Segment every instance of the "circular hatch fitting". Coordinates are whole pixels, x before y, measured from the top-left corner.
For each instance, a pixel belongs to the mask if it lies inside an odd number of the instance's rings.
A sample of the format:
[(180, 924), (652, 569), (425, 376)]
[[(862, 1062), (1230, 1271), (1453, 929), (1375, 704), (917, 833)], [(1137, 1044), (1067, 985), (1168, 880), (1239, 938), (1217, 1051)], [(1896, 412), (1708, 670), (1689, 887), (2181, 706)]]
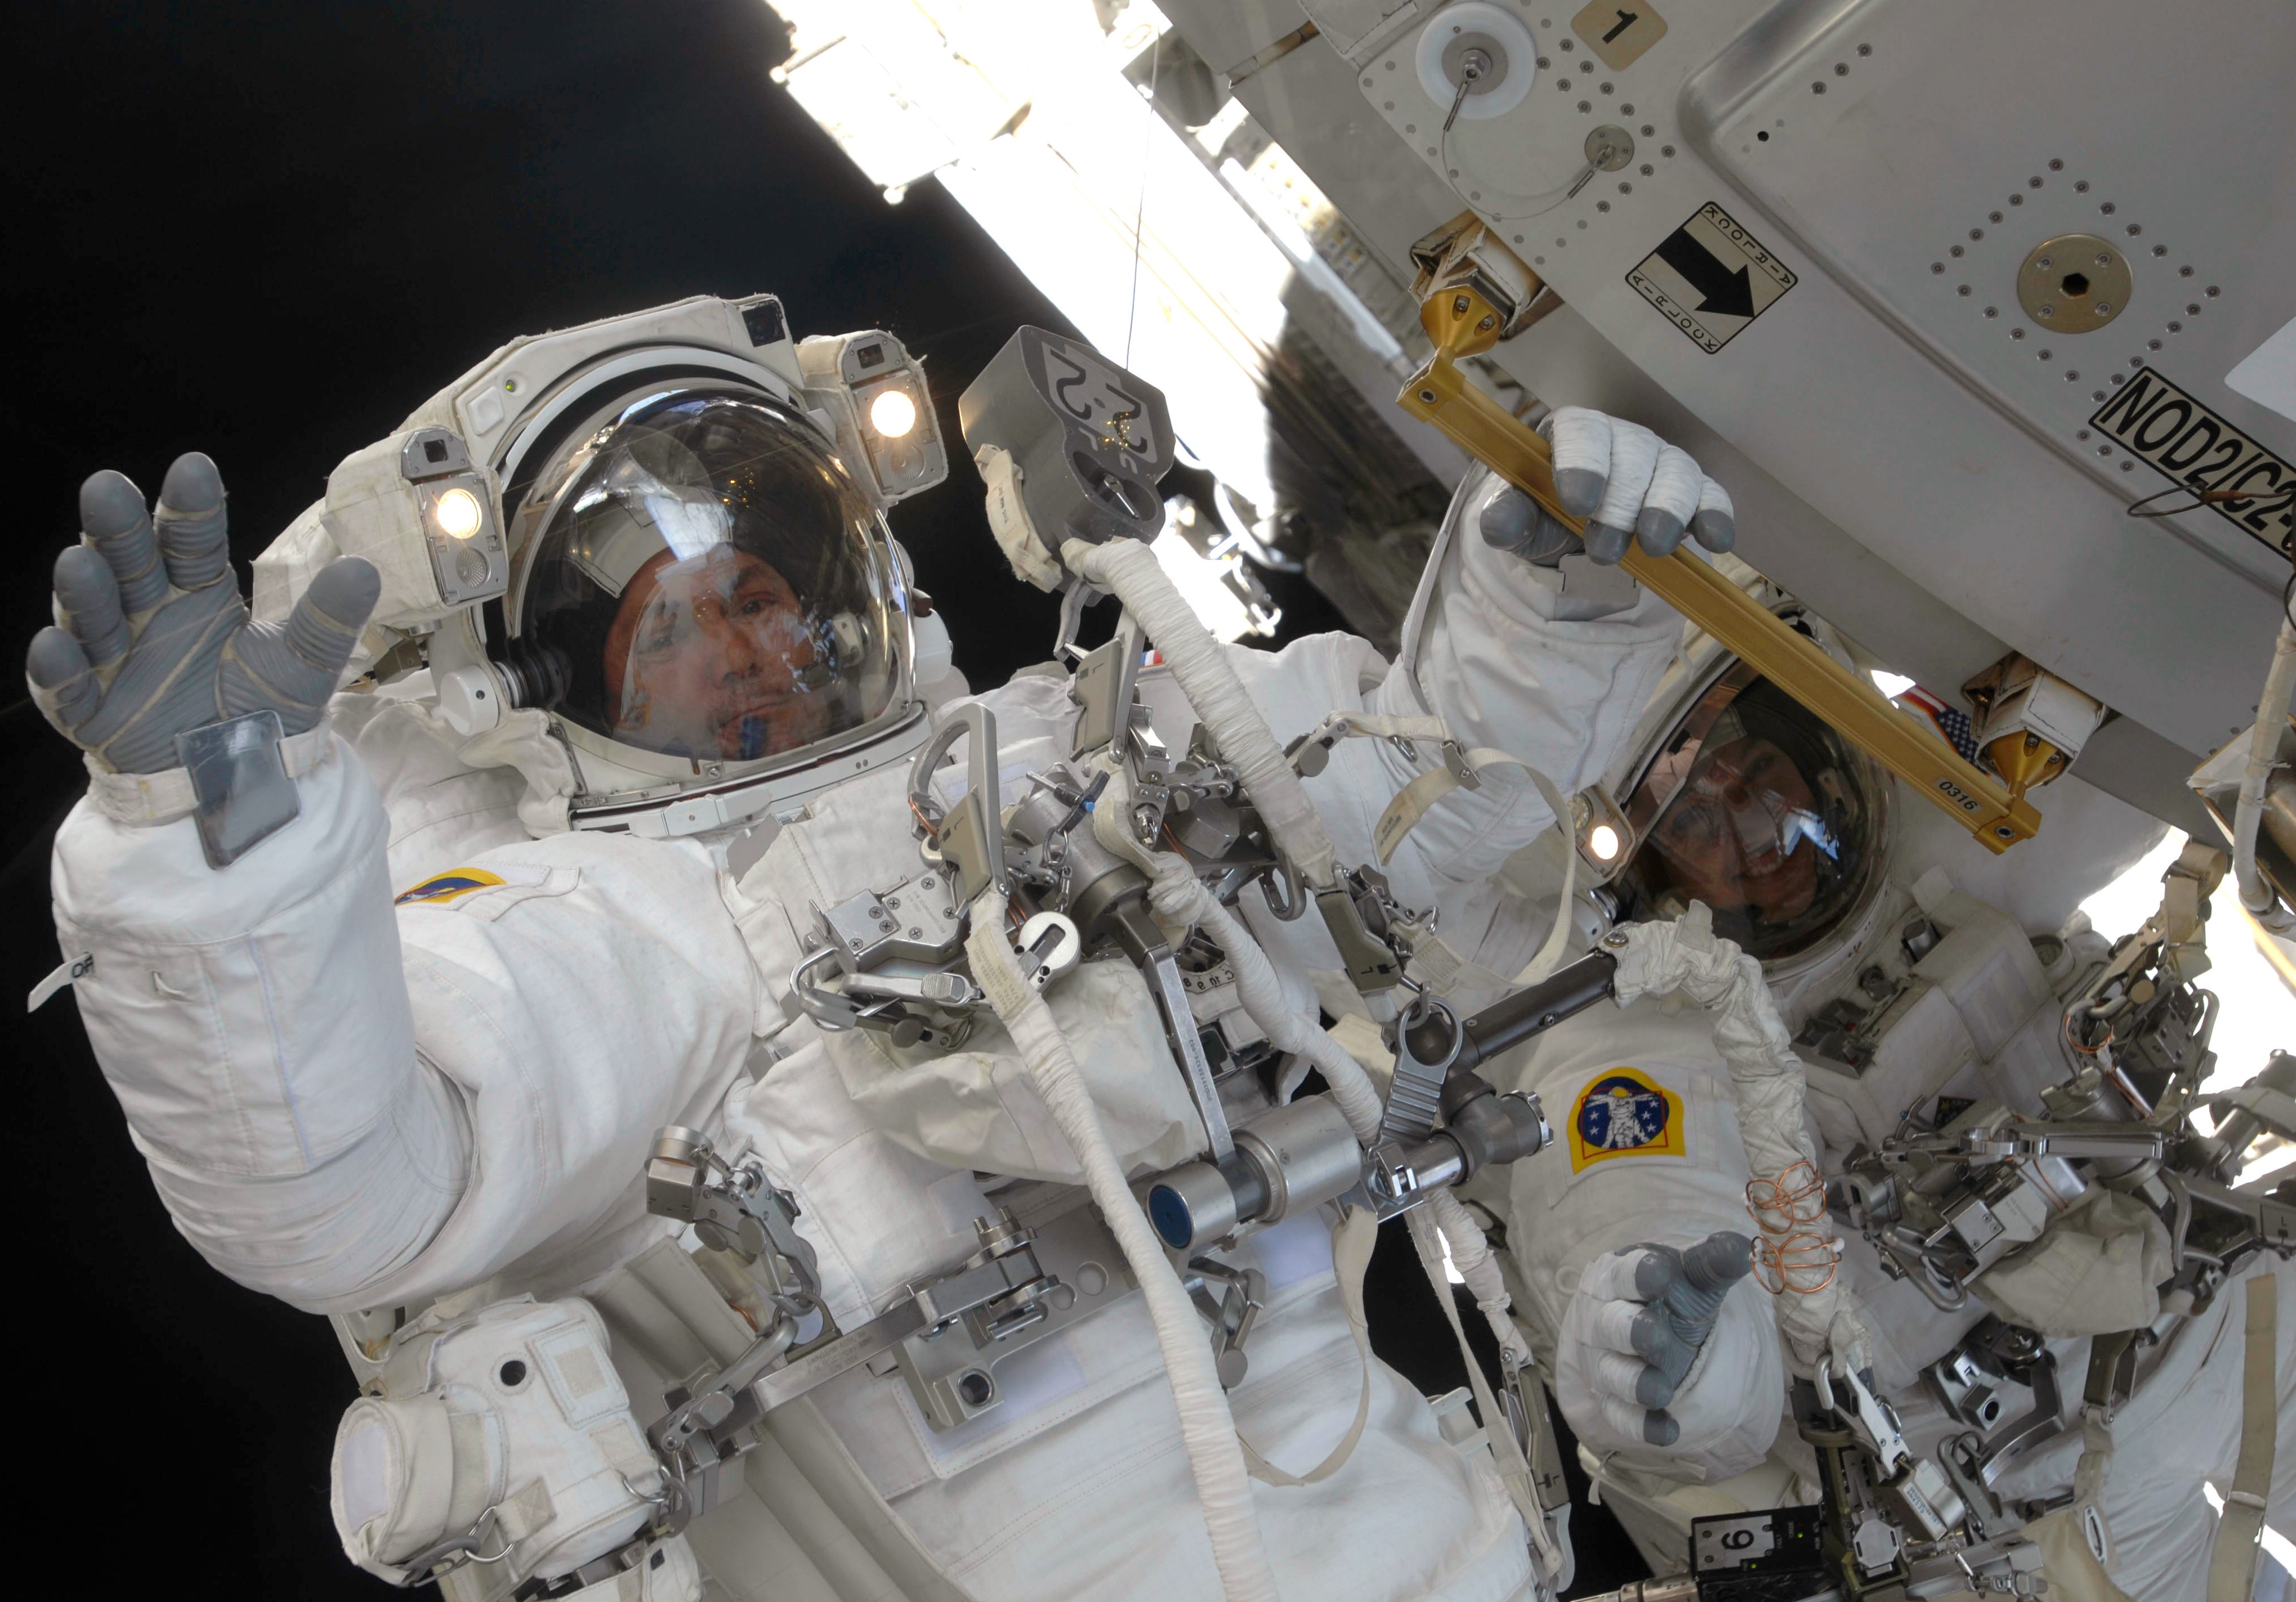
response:
[(1587, 164), (1602, 171), (1615, 171), (1622, 169), (1632, 160), (1636, 148), (1633, 137), (1624, 127), (1614, 125), (1603, 125), (1591, 131), (1585, 140), (1583, 149)]
[(2125, 308), (2133, 288), (2130, 266), (2123, 253), (2108, 241), (2091, 233), (2074, 233), (2054, 237), (2035, 247), (2020, 266), (2016, 282), (2019, 301), (2027, 316), (2047, 331), (2070, 334), (2091, 332), (2114, 321)]
[(1529, 31), (1515, 16), (1486, 0), (1462, 0), (1436, 12), (1419, 35), (1414, 62), (1423, 92), (1436, 104), (1447, 110), (1456, 96), (1470, 53), (1474, 53), (1476, 74), (1458, 112), (1461, 120), (1481, 120), (1503, 116), (1522, 102), (1538, 75), (1537, 51)]

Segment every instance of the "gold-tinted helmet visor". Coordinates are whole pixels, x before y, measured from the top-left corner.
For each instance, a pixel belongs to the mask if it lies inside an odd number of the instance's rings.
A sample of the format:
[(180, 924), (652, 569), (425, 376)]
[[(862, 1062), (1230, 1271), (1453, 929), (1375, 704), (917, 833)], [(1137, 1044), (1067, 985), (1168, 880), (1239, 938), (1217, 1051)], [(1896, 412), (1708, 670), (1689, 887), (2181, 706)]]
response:
[(1694, 900), (1712, 909), (1716, 930), (1760, 960), (1791, 957), (1815, 947), (1860, 908), (1880, 880), (1889, 780), (1876, 764), (1808, 710), (1743, 664), (1736, 664), (1704, 692), (1667, 737), (1630, 791), (1625, 809), (1638, 847), (1616, 885), (1625, 918), (1643, 920), (1677, 917)]

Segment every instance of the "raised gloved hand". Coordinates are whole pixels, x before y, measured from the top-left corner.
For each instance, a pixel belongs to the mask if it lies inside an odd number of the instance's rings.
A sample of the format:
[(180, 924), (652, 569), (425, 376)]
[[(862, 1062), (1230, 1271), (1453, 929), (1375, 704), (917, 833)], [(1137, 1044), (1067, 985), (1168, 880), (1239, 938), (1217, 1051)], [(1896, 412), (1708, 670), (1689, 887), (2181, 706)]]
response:
[[(1583, 544), (1590, 559), (1602, 565), (1617, 564), (1635, 540), (1652, 557), (1671, 554), (1687, 532), (1710, 552), (1726, 552), (1735, 543), (1734, 511), (1727, 492), (1704, 475), (1692, 457), (1641, 426), (1579, 407), (1562, 407), (1550, 413), (1538, 427), (1551, 442), (1557, 493), (1566, 511), (1587, 520)], [(1548, 566), (1570, 549), (1575, 536), (1522, 492), (1508, 485), (1485, 506), (1479, 522), (1486, 543)]]
[(176, 734), (266, 708), (278, 712), (283, 735), (301, 733), (316, 724), (380, 593), (380, 573), (365, 558), (341, 557), (319, 571), (283, 625), (252, 622), (230, 571), (224, 488), (213, 462), (197, 453), (179, 456), (166, 475), (156, 515), (147, 513), (141, 490), (118, 471), (98, 471), (81, 486), (80, 514), (86, 541), (62, 552), (53, 574), (58, 625), (43, 628), (29, 648), (27, 670), (34, 698), (57, 730), (115, 772), (149, 774), (178, 766)]
[(1638, 1245), (1603, 1255), (1587, 1267), (1566, 1312), (1562, 1339), (1578, 1346), (1585, 1379), (1603, 1418), (1623, 1441), (1660, 1447), (1674, 1446), (1681, 1434), (1680, 1422), (1668, 1410), (1712, 1330), (1729, 1287), (1751, 1270), (1751, 1238), (1740, 1233), (1718, 1231), (1685, 1250), (1660, 1245)]

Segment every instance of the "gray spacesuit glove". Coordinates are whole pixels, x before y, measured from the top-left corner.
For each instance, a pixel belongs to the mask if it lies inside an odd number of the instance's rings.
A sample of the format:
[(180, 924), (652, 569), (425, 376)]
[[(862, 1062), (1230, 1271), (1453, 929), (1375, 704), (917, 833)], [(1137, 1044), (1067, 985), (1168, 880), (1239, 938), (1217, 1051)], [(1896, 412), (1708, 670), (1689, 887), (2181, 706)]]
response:
[(1620, 1433), (1654, 1446), (1672, 1446), (1681, 1432), (1667, 1410), (1712, 1330), (1727, 1290), (1751, 1270), (1751, 1239), (1734, 1231), (1718, 1231), (1684, 1251), (1664, 1245), (1638, 1245), (1603, 1256), (1587, 1268), (1576, 1294), (1595, 1304), (1585, 1326), (1587, 1338), (1598, 1350), (1591, 1369), (1592, 1384), (1603, 1415)]
[[(1566, 511), (1587, 520), (1583, 546), (1596, 564), (1615, 565), (1636, 540), (1653, 557), (1670, 554), (1687, 532), (1710, 552), (1726, 552), (1735, 543), (1734, 511), (1728, 494), (1685, 453), (1663, 442), (1648, 429), (1583, 408), (1563, 407), (1550, 413), (1538, 427), (1552, 445), (1556, 490)], [(1576, 543), (1570, 532), (1521, 491), (1508, 485), (1485, 506), (1478, 523), (1485, 542), (1540, 566), (1554, 566)]]
[(156, 515), (147, 513), (141, 490), (117, 471), (99, 471), (83, 484), (79, 503), (85, 542), (61, 553), (53, 571), (57, 625), (42, 629), (29, 646), (26, 666), (33, 697), (53, 725), (107, 768), (123, 773), (156, 773), (179, 765), (176, 735), (254, 712), (275, 711), (284, 736), (316, 726), (380, 593), (380, 574), (365, 558), (341, 557), (317, 573), (283, 625), (253, 622), (233, 579), (227, 546), (225, 491), (213, 462), (196, 452), (178, 457), (166, 475)]

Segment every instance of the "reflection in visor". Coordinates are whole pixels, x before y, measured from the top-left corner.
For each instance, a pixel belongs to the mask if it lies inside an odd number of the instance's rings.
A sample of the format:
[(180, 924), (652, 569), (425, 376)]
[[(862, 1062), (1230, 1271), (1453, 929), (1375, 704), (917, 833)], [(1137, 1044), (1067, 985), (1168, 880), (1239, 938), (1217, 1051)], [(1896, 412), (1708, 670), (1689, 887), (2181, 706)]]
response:
[(1742, 863), (1759, 872), (1772, 870), (1806, 840), (1827, 858), (1839, 858), (1839, 836), (1813, 809), (1780, 788), (1793, 789), (1800, 781), (1782, 750), (1767, 741), (1742, 741), (1705, 756), (1667, 813), (1652, 841), (1664, 851), (1693, 838), (1702, 847), (1728, 838), (1734, 840)]
[(665, 754), (747, 760), (808, 742), (824, 732), (829, 707), (818, 693), (832, 682), (834, 644), (816, 636), (789, 582), (764, 560), (720, 542), (684, 560), (673, 550), (661, 552), (641, 568), (625, 593), (605, 647), (607, 681), (620, 687), (611, 729), (617, 737)]
[[(689, 484), (674, 487), (665, 484), (639, 461), (637, 450), (617, 454), (607, 475), (576, 499), (572, 510), (578, 520), (610, 501), (617, 503), (628, 519), (626, 527), (632, 535), (651, 532), (681, 559), (697, 556), (726, 538), (731, 525), (726, 507), (702, 486)], [(622, 581), (602, 574), (610, 587), (619, 588)], [(658, 435), (637, 444), (664, 444)], [(659, 448), (647, 454), (660, 454)]]
[(521, 651), (550, 661), (560, 692), (548, 705), (570, 722), (625, 746), (701, 764), (779, 756), (860, 726), (886, 712), (898, 682), (898, 579), (886, 558), (875, 513), (811, 426), (763, 396), (665, 391), (626, 407), (537, 480), (525, 504), (552, 509), (534, 544), (513, 624)]
[(1675, 868), (1679, 883), (1718, 912), (1745, 912), (1776, 921), (1806, 912), (1818, 888), (1817, 859), (1838, 860), (1837, 833), (1816, 814), (1817, 799), (1791, 758), (1771, 740), (1744, 736), (1716, 747), (1710, 738), (1684, 787), (1651, 831), (1650, 843)]
[(1886, 779), (1832, 730), (1742, 665), (1703, 694), (1669, 738), (1629, 797), (1627, 813), (1643, 844), (1619, 884), (1635, 917), (1674, 917), (1695, 899), (1713, 910), (1718, 929), (1759, 959), (1806, 950), (1847, 917), (1872, 886), (1882, 821), (1886, 813)]

